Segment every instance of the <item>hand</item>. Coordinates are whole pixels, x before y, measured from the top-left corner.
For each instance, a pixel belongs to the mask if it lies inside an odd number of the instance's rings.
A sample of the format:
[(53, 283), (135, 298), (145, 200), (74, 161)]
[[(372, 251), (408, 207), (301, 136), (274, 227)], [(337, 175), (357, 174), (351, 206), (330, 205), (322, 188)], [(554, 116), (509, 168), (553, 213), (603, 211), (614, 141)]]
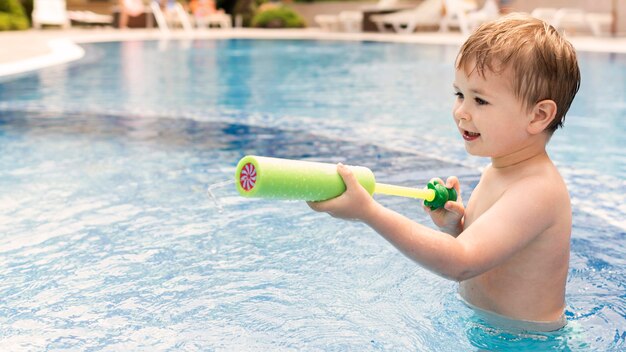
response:
[(325, 212), (336, 218), (355, 220), (362, 220), (369, 216), (376, 203), (368, 192), (361, 186), (351, 170), (341, 163), (337, 165), (337, 171), (342, 178), (346, 186), (346, 191), (341, 195), (335, 198), (326, 201), (316, 202), (307, 202), (310, 208), (319, 212)]
[[(460, 191), (460, 186), (458, 178), (454, 176), (448, 178), (445, 184), (445, 188), (455, 188), (457, 195), (457, 201), (447, 201), (441, 209), (431, 210), (430, 207), (424, 206), (425, 211), (429, 214), (434, 223), (444, 232), (456, 236), (463, 231), (463, 225), (462, 221), (465, 213), (465, 209), (462, 202)], [(442, 185), (444, 182), (440, 179), (437, 178), (430, 181), (439, 181)]]

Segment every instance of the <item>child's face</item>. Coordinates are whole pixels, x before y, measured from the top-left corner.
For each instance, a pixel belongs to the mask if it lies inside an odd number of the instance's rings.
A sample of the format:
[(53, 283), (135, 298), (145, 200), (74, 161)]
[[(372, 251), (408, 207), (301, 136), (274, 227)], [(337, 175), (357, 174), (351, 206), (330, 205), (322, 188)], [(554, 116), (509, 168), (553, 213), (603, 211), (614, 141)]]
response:
[(512, 69), (506, 69), (500, 74), (496, 74), (487, 70), (484, 77), (473, 71), (468, 77), (466, 71), (462, 68), (456, 71), (454, 85), (456, 98), (453, 110), (454, 120), (465, 142), (466, 150), (472, 155), (496, 158), (506, 156), (523, 149), (528, 138), (526, 127), (530, 116), (528, 111), (514, 94), (512, 84)]

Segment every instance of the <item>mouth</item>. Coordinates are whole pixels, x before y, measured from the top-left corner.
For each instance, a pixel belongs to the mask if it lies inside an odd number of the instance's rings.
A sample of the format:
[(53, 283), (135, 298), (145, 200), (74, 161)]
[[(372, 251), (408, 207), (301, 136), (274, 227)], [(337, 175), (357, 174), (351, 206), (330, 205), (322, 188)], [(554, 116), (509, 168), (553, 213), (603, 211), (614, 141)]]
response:
[(472, 132), (464, 130), (462, 130), (462, 136), (464, 140), (468, 141), (472, 141), (480, 137), (480, 133)]

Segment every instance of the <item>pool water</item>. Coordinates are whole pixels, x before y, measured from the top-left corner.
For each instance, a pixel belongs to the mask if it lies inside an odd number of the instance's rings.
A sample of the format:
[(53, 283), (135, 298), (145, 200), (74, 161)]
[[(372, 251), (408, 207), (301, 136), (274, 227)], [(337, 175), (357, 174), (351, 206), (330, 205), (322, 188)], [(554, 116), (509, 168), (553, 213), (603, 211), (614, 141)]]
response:
[[(422, 351), (499, 350), (623, 350), (626, 344), (625, 257), (626, 153), (623, 148), (626, 114), (626, 56), (580, 53), (583, 84), (564, 126), (550, 142), (550, 152), (568, 182), (574, 207), (571, 263), (566, 296), (569, 326), (552, 334), (510, 334), (480, 322), (456, 297), (456, 285), (413, 264), (370, 229), (360, 223), (340, 221), (311, 211), (304, 203), (240, 198), (232, 186), (214, 189), (219, 205), (207, 196), (207, 187), (233, 177), (235, 164), (242, 155), (251, 154), (369, 166), (381, 182), (418, 186), (437, 176), (459, 175), (467, 200), (487, 160), (467, 157), (450, 118), (455, 47), (364, 42), (209, 40), (160, 42), (144, 41), (84, 45), (86, 58), (73, 63), (0, 79), (0, 297), (0, 349), (69, 350), (418, 350)], [(417, 202), (401, 198), (379, 197), (383, 204), (428, 225), (429, 221)]]

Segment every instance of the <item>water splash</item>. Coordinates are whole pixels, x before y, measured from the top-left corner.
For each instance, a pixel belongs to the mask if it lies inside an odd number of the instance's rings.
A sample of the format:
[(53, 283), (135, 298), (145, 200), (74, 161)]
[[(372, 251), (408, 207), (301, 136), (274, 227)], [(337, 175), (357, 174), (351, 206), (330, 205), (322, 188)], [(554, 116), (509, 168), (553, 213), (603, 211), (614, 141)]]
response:
[(216, 189), (222, 188), (226, 186), (230, 186), (234, 183), (232, 179), (227, 180), (215, 183), (209, 185), (207, 189), (207, 193), (208, 197), (212, 200), (218, 210), (219, 214), (223, 212), (223, 206), (219, 199), (214, 193), (213, 191)]

